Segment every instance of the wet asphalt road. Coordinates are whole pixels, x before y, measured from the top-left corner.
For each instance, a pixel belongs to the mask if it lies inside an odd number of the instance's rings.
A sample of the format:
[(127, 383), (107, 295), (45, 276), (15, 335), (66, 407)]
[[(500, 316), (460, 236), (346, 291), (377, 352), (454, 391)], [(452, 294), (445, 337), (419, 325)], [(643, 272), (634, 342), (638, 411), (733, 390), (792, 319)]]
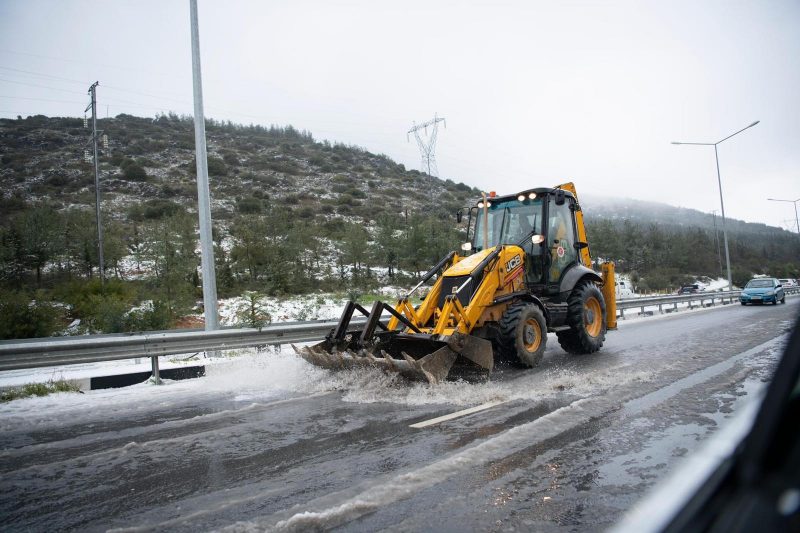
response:
[[(449, 383), (439, 389), (386, 381), (369, 373), (342, 378), (317, 370), (304, 374), (301, 361), (291, 360), (293, 376), (279, 387), (255, 386), (250, 382), (215, 387), (213, 374), (187, 385), (127, 392), (123, 398), (90, 394), (74, 405), (54, 406), (24, 417), (8, 407), (0, 408), (0, 510), (4, 530), (234, 530), (471, 531), (599, 531), (613, 524), (632, 504), (704, 441), (770, 378), (784, 339), (800, 309), (800, 298), (791, 298), (786, 305), (743, 308), (737, 305), (655, 319), (630, 320), (610, 334), (601, 353), (578, 357), (564, 354), (551, 334), (543, 365), (534, 370), (500, 369), (488, 383)], [(504, 402), (480, 412), (421, 429), (409, 425), (489, 401)], [(245, 373), (280, 372), (281, 366), (254, 367)]]

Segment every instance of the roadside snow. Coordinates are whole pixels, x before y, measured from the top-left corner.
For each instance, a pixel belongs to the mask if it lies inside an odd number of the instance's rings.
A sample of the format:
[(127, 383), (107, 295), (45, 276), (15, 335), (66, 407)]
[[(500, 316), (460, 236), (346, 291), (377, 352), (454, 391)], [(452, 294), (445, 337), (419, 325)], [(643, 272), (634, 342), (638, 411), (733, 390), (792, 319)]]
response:
[[(222, 357), (208, 358), (202, 353), (160, 357), (160, 369), (175, 368), (192, 365), (205, 365), (207, 377), (214, 376), (213, 383), (220, 384), (230, 381), (232, 385), (245, 382), (255, 366), (272, 372), (276, 366), (281, 366), (275, 380), (282, 380), (280, 373), (290, 371), (296, 374), (312, 367), (295, 356), (290, 346), (284, 345), (282, 350), (270, 348), (259, 353), (254, 349), (244, 349), (221, 352)], [(16, 387), (29, 383), (40, 383), (60, 379), (82, 381), (92, 377), (116, 375), (150, 371), (152, 362), (147, 358), (0, 372), (0, 388)], [(338, 319), (346, 299), (320, 295), (287, 299), (265, 298), (266, 304), (273, 317), (273, 323), (290, 320)], [(718, 303), (714, 306), (705, 308), (697, 306), (690, 310), (687, 304), (678, 304), (678, 312), (659, 314), (657, 306), (646, 306), (644, 315), (640, 315), (640, 309), (627, 309), (625, 318), (618, 319), (618, 327), (623, 328), (628, 324), (643, 320), (659, 320), (686, 313), (708, 312), (724, 307)], [(232, 313), (236, 303), (244, 302), (241, 297), (224, 300), (225, 305), (219, 306), (223, 316), (222, 324), (235, 326), (235, 317)], [(370, 378), (382, 382), (389, 379), (379, 372)], [(342, 380), (344, 376), (338, 376), (335, 387), (349, 388)], [(363, 379), (363, 374), (352, 375), (350, 379)], [(386, 288), (387, 293), (398, 290), (397, 288)], [(198, 382), (207, 378), (201, 378), (187, 381)], [(664, 310), (672, 309), (672, 305), (665, 305)], [(269, 385), (278, 386), (277, 382)], [(735, 300), (733, 305), (739, 306)], [(259, 386), (265, 385), (259, 381)]]

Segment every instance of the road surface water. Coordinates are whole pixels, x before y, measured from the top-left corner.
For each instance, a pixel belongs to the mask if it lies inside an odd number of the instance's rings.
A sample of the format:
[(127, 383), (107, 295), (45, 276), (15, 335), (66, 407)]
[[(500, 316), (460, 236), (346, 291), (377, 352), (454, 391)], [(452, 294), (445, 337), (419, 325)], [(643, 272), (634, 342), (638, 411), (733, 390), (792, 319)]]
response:
[[(288, 351), (240, 357), (191, 382), (21, 400), (0, 406), (0, 509), (6, 530), (225, 530), (470, 531), (595, 531), (608, 527), (707, 438), (745, 402), (753, 399), (770, 377), (800, 306), (800, 299), (789, 299), (785, 305), (743, 308), (737, 305), (628, 322), (609, 334), (601, 353), (574, 357), (563, 352), (551, 333), (543, 363), (536, 369), (499, 368), (486, 383), (448, 382), (435, 387), (409, 383), (371, 369), (334, 373), (311, 367)], [(492, 401), (492, 407), (417, 429), (410, 425)]]

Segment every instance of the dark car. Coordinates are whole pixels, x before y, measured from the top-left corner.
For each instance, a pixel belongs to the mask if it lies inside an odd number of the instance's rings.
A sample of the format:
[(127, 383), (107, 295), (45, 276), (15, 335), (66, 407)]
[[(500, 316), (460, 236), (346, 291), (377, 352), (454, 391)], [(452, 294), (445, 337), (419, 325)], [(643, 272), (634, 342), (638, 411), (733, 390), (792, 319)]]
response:
[(700, 290), (699, 285), (695, 284), (683, 286), (678, 290), (678, 294), (695, 294), (700, 292)]
[(739, 299), (742, 305), (761, 303), (768, 303), (777, 304), (778, 302), (785, 303), (785, 292), (779, 280), (775, 278), (756, 278), (749, 281), (740, 295)]

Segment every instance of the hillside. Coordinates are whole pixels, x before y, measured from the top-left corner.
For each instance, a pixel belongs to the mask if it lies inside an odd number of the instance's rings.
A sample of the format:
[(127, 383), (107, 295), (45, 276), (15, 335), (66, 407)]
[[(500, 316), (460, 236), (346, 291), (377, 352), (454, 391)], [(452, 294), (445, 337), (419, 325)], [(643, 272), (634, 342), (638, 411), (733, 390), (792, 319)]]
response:
[[(278, 201), (310, 218), (311, 214), (353, 216), (366, 220), (376, 220), (383, 213), (399, 213), (406, 209), (416, 211), (433, 206), (444, 213), (454, 211), (476, 193), (470, 187), (447, 180), (432, 180), (415, 170), (408, 171), (385, 156), (373, 154), (358, 147), (316, 142), (309, 133), (287, 128), (236, 125), (209, 120), (207, 126), (210, 183), (212, 190), (212, 216), (218, 220), (228, 220), (238, 212), (259, 212)], [(193, 126), (191, 118), (164, 114), (155, 119), (120, 115), (114, 118), (98, 119), (98, 127), (108, 138), (108, 147), (100, 150), (101, 185), (105, 210), (113, 218), (124, 220), (136, 205), (144, 208), (177, 203), (193, 211), (196, 200)], [(88, 148), (89, 130), (84, 128), (82, 119), (34, 117), (21, 120), (0, 120), (0, 145), (2, 152), (0, 183), (3, 189), (3, 212), (7, 214), (22, 203), (46, 202), (57, 208), (79, 205), (93, 206), (93, 168), (82, 157)]]
[[(147, 118), (120, 115), (97, 122), (109, 141), (100, 154), (105, 270), (112, 281), (102, 287), (97, 281), (98, 266), (92, 165), (83, 159), (89, 136), (82, 119), (37, 116), (0, 121), (0, 303), (25, 315), (32, 294), (38, 302), (67, 303), (70, 317), (82, 317), (92, 330), (154, 329), (172, 324), (195, 306), (200, 295), (193, 127), (191, 118), (169, 115)], [(385, 285), (406, 285), (464, 240), (463, 229), (456, 226), (453, 212), (476, 201), (480, 191), (461, 183), (433, 178), (359, 147), (315, 141), (310, 133), (287, 127), (245, 126), (208, 120), (207, 131), (218, 291), (222, 297), (239, 295), (248, 290), (275, 296), (316, 292), (364, 293)], [(642, 201), (582, 197), (593, 256), (613, 261), (637, 283), (649, 289), (671, 289), (695, 275), (719, 276), (721, 267), (710, 214)], [(729, 229), (734, 281), (740, 284), (756, 272), (783, 277), (800, 275), (800, 238), (781, 229), (730, 220)], [(24, 322), (42, 323), (41, 317)]]

